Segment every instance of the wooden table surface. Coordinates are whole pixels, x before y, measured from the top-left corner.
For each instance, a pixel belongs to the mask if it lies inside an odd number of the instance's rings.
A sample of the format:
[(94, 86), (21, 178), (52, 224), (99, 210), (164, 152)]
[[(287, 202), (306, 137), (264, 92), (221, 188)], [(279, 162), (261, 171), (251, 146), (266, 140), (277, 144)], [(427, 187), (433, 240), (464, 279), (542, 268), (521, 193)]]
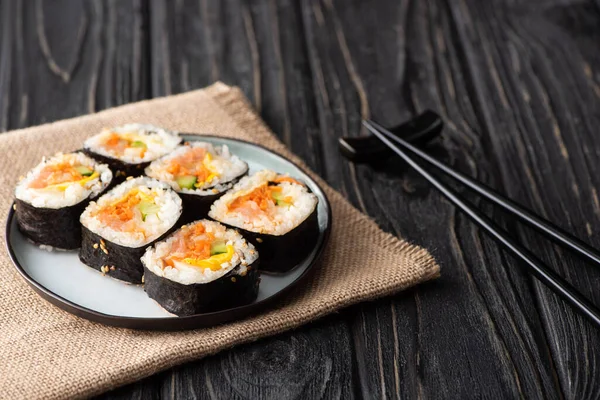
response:
[[(240, 86), (270, 127), (317, 172), (386, 230), (428, 248), (442, 265), (441, 279), (376, 302), (355, 306), (289, 333), (252, 343), (165, 372), (101, 396), (106, 399), (125, 398), (251, 398), (541, 398), (591, 399), (600, 397), (600, 332), (529, 275), (412, 171), (394, 175), (347, 163), (337, 151), (337, 137), (361, 134), (360, 118), (370, 117), (392, 126), (427, 108), (443, 115), (447, 126), (434, 154), (458, 169), (485, 182), (599, 248), (600, 176), (595, 170), (600, 162), (600, 2), (564, 0), (349, 1), (345, 0), (281, 1), (200, 0), (46, 1), (0, 0), (0, 130), (19, 128), (83, 114), (129, 102), (203, 87), (217, 80)], [(600, 305), (600, 270), (566, 254), (482, 203), (482, 207), (584, 293)]]

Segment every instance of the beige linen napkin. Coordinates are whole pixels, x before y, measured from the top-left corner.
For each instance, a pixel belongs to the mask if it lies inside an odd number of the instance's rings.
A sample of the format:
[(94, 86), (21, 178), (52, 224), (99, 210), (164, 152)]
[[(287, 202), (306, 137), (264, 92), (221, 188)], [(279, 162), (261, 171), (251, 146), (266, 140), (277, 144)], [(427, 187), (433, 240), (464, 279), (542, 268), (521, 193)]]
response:
[[(211, 354), (232, 346), (291, 329), (349, 305), (391, 294), (439, 275), (439, 268), (427, 251), (381, 231), (374, 222), (357, 210), (312, 171), (311, 175), (323, 188), (331, 203), (333, 215), (333, 227), (329, 243), (316, 273), (306, 284), (274, 309), (248, 319), (207, 329), (174, 333), (136, 331), (105, 326), (76, 317), (59, 309), (43, 300), (29, 288), (11, 263), (3, 244), (0, 253), (0, 397), (9, 399), (62, 398), (89, 396), (139, 379), (176, 365)], [(13, 198), (13, 190), (18, 177), (38, 163), (43, 155), (80, 148), (84, 139), (105, 127), (131, 122), (145, 122), (184, 132), (210, 133), (256, 142), (285, 156), (305, 169), (306, 165), (281, 144), (253, 111), (239, 90), (219, 83), (208, 88), (179, 95), (131, 104), (90, 115), (0, 135), (0, 214), (4, 223)], [(373, 248), (385, 250), (373, 252)]]

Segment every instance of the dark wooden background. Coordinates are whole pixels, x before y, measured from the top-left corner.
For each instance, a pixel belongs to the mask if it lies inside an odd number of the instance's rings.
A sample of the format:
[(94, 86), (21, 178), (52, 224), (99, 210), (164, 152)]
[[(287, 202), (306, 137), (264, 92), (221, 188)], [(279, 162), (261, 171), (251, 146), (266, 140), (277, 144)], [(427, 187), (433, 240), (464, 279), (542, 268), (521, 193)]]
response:
[[(430, 249), (442, 266), (442, 279), (392, 297), (356, 306), (286, 334), (239, 347), (108, 393), (101, 398), (200, 398), (204, 399), (303, 398), (551, 398), (588, 399), (600, 397), (600, 331), (576, 314), (563, 302), (520, 269), (517, 264), (413, 173), (393, 174), (350, 165), (337, 152), (337, 137), (361, 134), (360, 119), (368, 116), (391, 126), (429, 107), (445, 117), (447, 129), (434, 152), (453, 166), (484, 181), (599, 247), (600, 173), (600, 2), (569, 0), (422, 0), (406, 1), (316, 0), (312, 1), (170, 0), (44, 1), (0, 0), (0, 130), (7, 130), (70, 117), (137, 100), (199, 88), (219, 79), (241, 87), (270, 127), (317, 172), (386, 229)], [(529, 231), (506, 220), (503, 224), (583, 292), (600, 305), (600, 271), (547, 244)], [(502, 215), (487, 207), (489, 213), (502, 222)]]

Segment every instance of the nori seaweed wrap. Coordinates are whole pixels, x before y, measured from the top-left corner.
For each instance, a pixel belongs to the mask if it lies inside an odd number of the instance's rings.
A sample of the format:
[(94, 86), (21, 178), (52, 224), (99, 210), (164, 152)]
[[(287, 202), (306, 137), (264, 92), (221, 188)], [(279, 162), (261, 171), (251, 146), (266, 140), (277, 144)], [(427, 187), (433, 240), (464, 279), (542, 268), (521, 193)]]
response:
[(269, 170), (263, 170), (243, 179), (231, 190), (213, 204), (209, 213), (209, 217), (228, 226), (237, 228), (257, 249), (261, 256), (261, 270), (270, 272), (281, 273), (291, 270), (310, 254), (317, 240), (319, 231), (317, 209), (318, 199), (306, 186), (289, 176), (281, 175)]
[(215, 221), (202, 220), (184, 226), (162, 241), (157, 242), (154, 246), (148, 249), (142, 258), (144, 266), (144, 288), (148, 295), (168, 311), (179, 316), (211, 312), (248, 304), (256, 299), (260, 280), (257, 266), (259, 259), (258, 252), (235, 230), (229, 229)]
[(241, 228), (231, 227), (237, 229), (247, 240), (255, 246), (261, 256), (260, 270), (273, 273), (283, 273), (292, 269), (307, 257), (316, 245), (319, 233), (319, 228), (316, 208), (303, 222), (291, 231), (283, 235), (274, 235), (249, 231)]
[(85, 140), (83, 151), (91, 157), (109, 166), (114, 173), (116, 182), (121, 182), (128, 176), (136, 177), (144, 174), (144, 169), (153, 161), (171, 152), (181, 142), (181, 138), (174, 132), (170, 132), (155, 126), (144, 124), (128, 124), (123, 126), (105, 129), (100, 133)]
[(82, 241), (79, 257), (83, 263), (109, 276), (131, 283), (142, 283), (143, 267), (140, 258), (148, 246), (166, 236), (176, 228), (182, 212), (181, 199), (168, 185), (147, 177), (139, 177), (130, 179), (111, 190), (94, 202), (90, 203), (81, 216), (82, 232)]
[(30, 240), (39, 245), (66, 250), (79, 249), (81, 242), (81, 227), (79, 221), (80, 215), (91, 200), (101, 194), (111, 183), (113, 176), (107, 165), (101, 164), (79, 152), (65, 154), (58, 154), (51, 158), (44, 160), (33, 169), (18, 184), (15, 192), (16, 196), (14, 207), (18, 227), (21, 233)]
[(219, 198), (228, 190), (243, 176), (248, 173), (248, 165), (230, 152), (228, 146), (214, 146), (210, 143), (204, 142), (191, 142), (179, 147), (169, 154), (151, 163), (145, 171), (147, 176), (166, 182), (179, 194), (183, 202), (183, 222), (189, 222), (206, 217), (213, 202)]
[(117, 279), (132, 283), (142, 283), (142, 278), (143, 272), (140, 260), (145, 251), (147, 246), (143, 246), (135, 248), (121, 246), (110, 241), (105, 240), (99, 235), (91, 231), (85, 227), (82, 227), (82, 246), (79, 253), (80, 260), (85, 264), (105, 274)]

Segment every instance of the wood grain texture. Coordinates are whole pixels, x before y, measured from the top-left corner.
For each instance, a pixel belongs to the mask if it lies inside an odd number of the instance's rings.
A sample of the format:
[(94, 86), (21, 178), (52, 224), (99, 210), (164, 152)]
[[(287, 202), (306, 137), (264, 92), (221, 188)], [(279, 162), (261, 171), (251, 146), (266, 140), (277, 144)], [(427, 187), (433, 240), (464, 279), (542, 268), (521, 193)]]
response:
[(142, 62), (145, 58), (142, 36), (140, 2), (120, 3), (116, 1), (97, 2), (89, 1), (74, 2), (65, 0), (51, 2), (27, 1), (0, 1), (0, 18), (2, 18), (0, 76), (0, 129), (5, 130), (32, 125), (96, 111), (100, 109), (148, 97)]
[[(438, 111), (447, 122), (443, 139), (429, 150), (438, 157), (526, 205), (599, 248), (600, 178), (594, 171), (600, 160), (600, 57), (600, 3), (591, 1), (427, 0), (422, 1), (294, 0), (219, 1), (199, 0), (76, 1), (32, 2), (0, 0), (0, 130), (6, 130), (76, 115), (139, 99), (200, 88), (217, 80), (240, 86), (273, 131), (334, 187), (387, 230), (429, 248), (442, 265), (442, 278), (393, 297), (354, 307), (289, 333), (243, 346), (177, 368), (106, 394), (103, 398), (549, 398), (600, 399), (600, 334), (533, 278), (412, 172), (392, 161), (384, 171), (349, 164), (337, 152), (337, 137), (364, 134), (359, 121), (366, 116), (392, 126), (427, 108)], [(550, 245), (481, 202), (485, 210), (599, 305), (600, 271)]]

